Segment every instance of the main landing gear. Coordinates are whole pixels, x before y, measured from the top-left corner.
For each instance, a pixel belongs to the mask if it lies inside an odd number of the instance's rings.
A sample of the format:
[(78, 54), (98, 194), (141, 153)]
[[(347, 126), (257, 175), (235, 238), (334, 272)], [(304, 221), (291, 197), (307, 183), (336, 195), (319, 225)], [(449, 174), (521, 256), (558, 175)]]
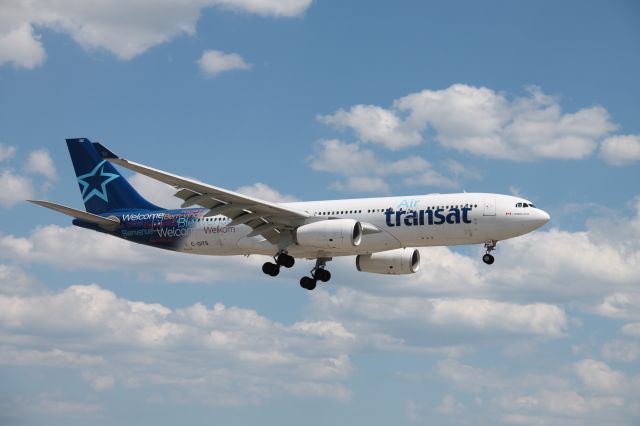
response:
[(330, 258), (317, 258), (315, 267), (311, 271), (311, 276), (305, 276), (300, 279), (300, 286), (305, 289), (311, 290), (316, 289), (317, 281), (326, 282), (330, 280), (331, 276), (330, 272), (325, 269), (326, 263), (332, 259)]
[(294, 266), (295, 262), (294, 258), (285, 252), (279, 252), (274, 258), (275, 263), (269, 262), (264, 263), (262, 267), (262, 271), (266, 274), (274, 277), (278, 275), (280, 271), (280, 267), (283, 266), (286, 268), (290, 268)]
[(493, 240), (490, 240), (485, 242), (484, 246), (486, 250), (486, 252), (483, 256), (482, 258), (483, 262), (489, 265), (493, 264), (495, 260), (494, 256), (490, 254), (490, 252), (496, 249), (497, 241)]

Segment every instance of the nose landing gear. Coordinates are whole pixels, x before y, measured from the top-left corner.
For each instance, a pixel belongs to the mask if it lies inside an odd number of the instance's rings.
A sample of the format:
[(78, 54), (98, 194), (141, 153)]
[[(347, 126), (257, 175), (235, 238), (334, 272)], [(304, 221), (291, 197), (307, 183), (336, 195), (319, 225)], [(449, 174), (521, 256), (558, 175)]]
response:
[(482, 259), (485, 264), (489, 265), (493, 264), (495, 260), (494, 256), (490, 254), (490, 252), (496, 249), (497, 241), (493, 240), (490, 240), (485, 242), (484, 246), (487, 252), (483, 255)]

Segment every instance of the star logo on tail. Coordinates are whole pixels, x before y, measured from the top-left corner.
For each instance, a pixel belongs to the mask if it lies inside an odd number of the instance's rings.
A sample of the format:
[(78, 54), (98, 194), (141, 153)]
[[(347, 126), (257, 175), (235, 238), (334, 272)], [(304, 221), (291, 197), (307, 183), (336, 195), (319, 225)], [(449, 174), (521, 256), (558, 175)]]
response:
[(77, 180), (81, 187), (83, 201), (86, 202), (95, 196), (108, 203), (108, 197), (106, 187), (107, 184), (120, 176), (118, 174), (110, 173), (104, 171), (105, 160), (96, 165), (92, 171), (84, 175), (78, 176)]

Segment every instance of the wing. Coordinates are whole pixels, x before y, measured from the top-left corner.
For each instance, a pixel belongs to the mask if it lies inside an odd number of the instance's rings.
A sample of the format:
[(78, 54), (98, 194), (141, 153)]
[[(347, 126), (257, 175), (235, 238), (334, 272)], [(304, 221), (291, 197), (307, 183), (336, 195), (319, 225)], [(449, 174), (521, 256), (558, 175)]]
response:
[(182, 208), (198, 205), (210, 210), (204, 216), (212, 216), (223, 214), (233, 220), (228, 225), (233, 226), (243, 224), (250, 226), (254, 230), (247, 236), (255, 236), (260, 235), (273, 244), (277, 243), (283, 231), (290, 230), (306, 222), (307, 218), (311, 216), (308, 212), (298, 210), (210, 185), (139, 164), (119, 157), (99, 143), (94, 143), (95, 147), (103, 158), (110, 162), (160, 181), (178, 188), (175, 196), (183, 199)]

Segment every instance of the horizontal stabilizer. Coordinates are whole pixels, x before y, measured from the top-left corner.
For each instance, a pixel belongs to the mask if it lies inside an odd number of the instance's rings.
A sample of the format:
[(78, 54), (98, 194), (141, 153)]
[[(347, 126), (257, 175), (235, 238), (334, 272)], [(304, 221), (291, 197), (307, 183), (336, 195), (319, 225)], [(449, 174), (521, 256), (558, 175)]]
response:
[(83, 211), (68, 207), (58, 204), (43, 200), (26, 200), (32, 203), (36, 204), (78, 219), (88, 222), (96, 224), (107, 230), (113, 230), (117, 228), (120, 222), (117, 218), (108, 217), (104, 217)]

